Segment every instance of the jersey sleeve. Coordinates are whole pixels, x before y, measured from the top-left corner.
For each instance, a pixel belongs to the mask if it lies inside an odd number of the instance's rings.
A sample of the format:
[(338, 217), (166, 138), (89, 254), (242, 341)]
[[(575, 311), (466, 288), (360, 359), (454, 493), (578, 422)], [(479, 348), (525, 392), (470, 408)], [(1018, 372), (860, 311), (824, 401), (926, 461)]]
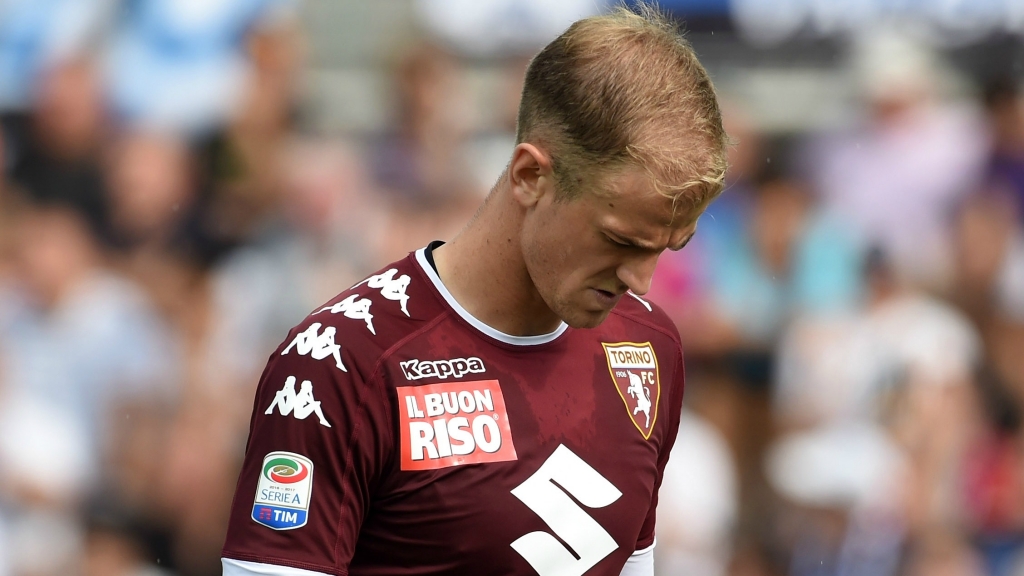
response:
[(654, 548), (655, 537), (656, 512), (658, 501), (658, 497), (668, 459), (674, 445), (680, 424), (683, 396), (685, 384), (684, 367), (681, 349), (677, 345), (672, 375), (670, 401), (666, 406), (669, 426), (664, 440), (659, 449), (657, 464), (658, 473), (649, 510), (641, 529), (636, 545), (635, 551), (643, 551)]
[(335, 328), (308, 321), (290, 333), (289, 338), (271, 357), (259, 383), (255, 397), (246, 452), (234, 496), (223, 554), (226, 559), (299, 569), (335, 575), (346, 575), (362, 521), (393, 446), (389, 403), (378, 378), (358, 363), (345, 347), (335, 343)]

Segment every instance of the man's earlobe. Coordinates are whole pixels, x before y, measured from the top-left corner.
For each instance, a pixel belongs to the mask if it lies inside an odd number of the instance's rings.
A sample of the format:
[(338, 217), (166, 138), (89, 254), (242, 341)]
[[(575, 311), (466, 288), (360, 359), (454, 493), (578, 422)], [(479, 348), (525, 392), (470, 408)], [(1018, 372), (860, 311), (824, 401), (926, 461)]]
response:
[(510, 184), (513, 196), (517, 202), (526, 207), (536, 204), (545, 194), (550, 192), (552, 181), (553, 169), (550, 156), (540, 148), (532, 144), (526, 143), (520, 143), (515, 147), (508, 171)]

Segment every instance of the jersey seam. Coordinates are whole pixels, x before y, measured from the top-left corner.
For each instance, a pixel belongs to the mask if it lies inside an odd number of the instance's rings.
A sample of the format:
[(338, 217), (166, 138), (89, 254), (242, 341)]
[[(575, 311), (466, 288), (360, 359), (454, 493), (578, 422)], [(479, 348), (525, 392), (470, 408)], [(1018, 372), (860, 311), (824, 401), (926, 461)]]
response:
[[(376, 362), (366, 382), (375, 388), (378, 396), (381, 400), (389, 423), (393, 421), (394, 415), (390, 406), (390, 397), (386, 390), (386, 386), (381, 374), (381, 370), (386, 360), (398, 349), (406, 344), (410, 340), (431, 329), (447, 317), (447, 312), (443, 310), (435, 318), (419, 329), (400, 339), (382, 353)], [(367, 400), (363, 400), (359, 407), (359, 417), (353, 430), (348, 446), (345, 464), (345, 474), (341, 480), (343, 486), (348, 477), (353, 473), (352, 460), (354, 456), (352, 448), (364, 428), (364, 416), (367, 411)], [(336, 560), (340, 558), (340, 549), (343, 531), (341, 524), (345, 518), (339, 518), (336, 527), (337, 536), (334, 548), (334, 556)], [(390, 446), (394, 447), (395, 443), (392, 428), (389, 424), (385, 433)], [(347, 572), (340, 576), (347, 576)]]
[[(377, 382), (377, 390), (388, 416), (389, 423), (395, 416), (391, 409), (390, 402), (390, 394), (385, 390), (386, 386), (382, 376), (382, 370), (386, 361), (398, 350), (413, 339), (434, 328), (438, 324), (448, 317), (449, 311), (442, 310), (435, 318), (422, 327), (400, 339), (382, 353), (375, 364), (369, 378)], [(392, 446), (395, 444), (392, 427), (388, 426), (387, 434)]]
[(612, 309), (611, 313), (624, 319), (637, 323), (666, 335), (674, 342), (678, 345), (681, 345), (677, 334), (674, 334), (669, 330), (664, 327), (652, 322), (646, 321), (626, 313), (617, 309)]
[(230, 559), (242, 561), (249, 561), (294, 568), (315, 571), (327, 572), (339, 576), (348, 576), (348, 570), (343, 568), (330, 567), (306, 562), (247, 553), (230, 551), (226, 549), (222, 551), (223, 557)]

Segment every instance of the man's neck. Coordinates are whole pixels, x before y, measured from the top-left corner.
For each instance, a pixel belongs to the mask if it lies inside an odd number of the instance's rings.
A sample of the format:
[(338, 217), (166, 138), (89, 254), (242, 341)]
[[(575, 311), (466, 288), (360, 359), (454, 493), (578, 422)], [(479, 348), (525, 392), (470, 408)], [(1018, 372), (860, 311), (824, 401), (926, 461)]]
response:
[(521, 218), (517, 205), (509, 198), (507, 180), (502, 179), (471, 223), (453, 239), (432, 251), (438, 274), (446, 287), (460, 305), (476, 318), (491, 327), (509, 335), (524, 336), (547, 334), (557, 329), (562, 322), (550, 309), (539, 295), (527, 270), (522, 255), (519, 229)]

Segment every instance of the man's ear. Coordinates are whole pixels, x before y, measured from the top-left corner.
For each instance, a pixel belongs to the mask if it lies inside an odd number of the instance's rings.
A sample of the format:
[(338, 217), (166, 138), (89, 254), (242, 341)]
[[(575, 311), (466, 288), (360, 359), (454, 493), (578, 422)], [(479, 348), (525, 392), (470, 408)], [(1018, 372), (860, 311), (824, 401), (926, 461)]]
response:
[(545, 194), (554, 194), (553, 169), (552, 160), (544, 150), (530, 143), (520, 143), (515, 147), (508, 171), (513, 198), (524, 207), (534, 206)]

